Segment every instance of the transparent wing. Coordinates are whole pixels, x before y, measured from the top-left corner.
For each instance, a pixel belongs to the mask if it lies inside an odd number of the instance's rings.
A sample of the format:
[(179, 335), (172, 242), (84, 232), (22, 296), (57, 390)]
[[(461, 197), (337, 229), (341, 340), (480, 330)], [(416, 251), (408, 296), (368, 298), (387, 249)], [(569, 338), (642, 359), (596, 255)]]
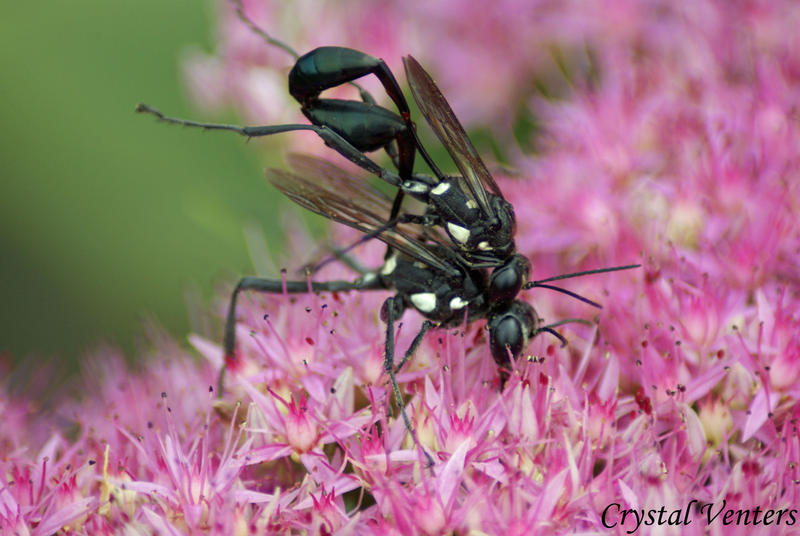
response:
[(487, 216), (493, 214), (487, 196), (486, 190), (502, 198), (502, 193), (472, 144), (462, 126), (443, 95), (430, 76), (412, 56), (405, 56), (404, 63), (408, 82), (415, 100), (422, 114), (440, 141), (449, 153), (466, 183), (469, 192)]
[(398, 251), (433, 268), (449, 273), (456, 270), (452, 265), (442, 260), (441, 251), (434, 248), (438, 240), (432, 243), (423, 242), (416, 225), (397, 225), (386, 229), (392, 203), (389, 198), (369, 185), (366, 180), (355, 177), (343, 169), (325, 160), (306, 155), (290, 155), (289, 162), (292, 171), (268, 169), (266, 173), (268, 180), (290, 199), (299, 205), (330, 220), (347, 225), (364, 233), (379, 231), (376, 237)]
[(303, 178), (303, 181), (314, 185), (316, 190), (326, 193), (330, 196), (337, 196), (344, 199), (351, 199), (365, 210), (376, 215), (384, 214), (387, 218), (392, 208), (392, 199), (369, 184), (366, 178), (356, 176), (344, 169), (324, 159), (314, 156), (296, 153), (290, 153), (287, 158), (290, 169)]

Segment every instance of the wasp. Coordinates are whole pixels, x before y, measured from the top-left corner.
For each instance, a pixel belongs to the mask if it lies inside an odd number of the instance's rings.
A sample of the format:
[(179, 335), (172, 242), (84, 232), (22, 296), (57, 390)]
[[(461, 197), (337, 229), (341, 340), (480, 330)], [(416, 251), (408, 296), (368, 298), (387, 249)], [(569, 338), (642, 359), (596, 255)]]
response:
[[(206, 129), (234, 131), (249, 138), (299, 130), (312, 130), (334, 151), (397, 189), (393, 200), (362, 179), (325, 160), (308, 156), (291, 155), (288, 170), (269, 169), (266, 176), (278, 189), (299, 206), (364, 233), (356, 244), (376, 238), (387, 245), (382, 267), (365, 272), (353, 281), (289, 281), (251, 277), (242, 277), (233, 292), (226, 319), (223, 344), (227, 363), (235, 358), (236, 308), (240, 292), (290, 293), (386, 290), (394, 293), (382, 305), (380, 318), (387, 323), (384, 366), (408, 429), (414, 434), (403, 408), (395, 373), (407, 362), (430, 329), (486, 319), (490, 352), (501, 371), (501, 383), (507, 376), (508, 364), (522, 353), (532, 338), (547, 331), (566, 345), (566, 340), (553, 328), (576, 318), (545, 325), (532, 306), (518, 297), (520, 291), (538, 287), (559, 291), (598, 308), (600, 304), (550, 283), (554, 280), (636, 268), (637, 264), (590, 270), (530, 281), (530, 260), (516, 251), (514, 206), (507, 201), (439, 88), (417, 60), (410, 56), (404, 58), (405, 74), (414, 99), (426, 121), (455, 164), (459, 174), (451, 177), (442, 173), (420, 142), (401, 88), (383, 60), (346, 47), (321, 47), (299, 57), (289, 75), (289, 93), (297, 100), (310, 123), (243, 127), (191, 121), (169, 117), (146, 105), (138, 105), (137, 111), (150, 113), (167, 122)], [(323, 91), (368, 75), (376, 76), (397, 108), (397, 113), (377, 105), (371, 96), (359, 87), (362, 101), (320, 98)], [(394, 323), (411, 307), (427, 318), (399, 364), (395, 364)], [(383, 148), (389, 155), (397, 171), (385, 169), (365, 154)], [(406, 194), (424, 203), (421, 215), (403, 211), (402, 200)], [(415, 154), (420, 154), (433, 175), (414, 173)], [(224, 367), (220, 374), (219, 394), (223, 387)]]

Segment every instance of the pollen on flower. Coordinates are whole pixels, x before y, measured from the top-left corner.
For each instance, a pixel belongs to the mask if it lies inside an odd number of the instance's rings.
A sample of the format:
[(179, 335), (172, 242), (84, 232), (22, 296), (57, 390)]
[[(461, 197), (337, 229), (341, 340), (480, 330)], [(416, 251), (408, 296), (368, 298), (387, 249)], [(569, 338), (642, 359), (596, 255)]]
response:
[(734, 422), (731, 414), (731, 410), (728, 405), (721, 401), (712, 401), (701, 404), (698, 416), (703, 426), (703, 429), (710, 445), (716, 448), (722, 445), (728, 440), (730, 432), (733, 428)]
[(385, 372), (384, 367), (384, 359), (382, 347), (376, 345), (371, 347), (366, 353), (361, 355), (361, 362), (353, 364), (361, 382), (366, 385), (378, 385)]
[(441, 503), (439, 497), (428, 495), (424, 493), (419, 493), (413, 499), (413, 508), (418, 514), (418, 523), (417, 525), (423, 534), (430, 535), (442, 534), (447, 525), (447, 520)]
[(450, 416), (450, 428), (445, 442), (444, 449), (449, 452), (453, 452), (462, 443), (467, 442), (471, 446), (475, 445), (476, 440), (473, 436), (475, 417), (470, 415), (469, 409), (463, 410), (464, 416), (459, 418), (458, 414)]
[(666, 230), (666, 237), (671, 241), (689, 249), (696, 249), (699, 245), (699, 241), (705, 222), (704, 212), (696, 202), (682, 200), (671, 205), (669, 209), (669, 217)]
[[(85, 362), (77, 389), (49, 393), (46, 366), (34, 371), (22, 390), (0, 354), (0, 473), (0, 533), (328, 534), (603, 534), (602, 509), (615, 503), (637, 511), (690, 507), (692, 499), (724, 498), (735, 511), (784, 510), (797, 494), (800, 355), (800, 218), (800, 130), (797, 119), (800, 84), (799, 10), (788, 0), (766, 2), (668, 1), (591, 3), (509, 0), (486, 17), (484, 4), (388, 0), (378, 3), (305, 2), (218, 2), (215, 52), (192, 55), (186, 63), (191, 94), (201, 107), (233, 109), (246, 123), (270, 125), (307, 122), (285, 85), (295, 57), (263, 38), (265, 32), (302, 54), (321, 44), (345, 44), (384, 59), (416, 111), (401, 60), (411, 53), (430, 71), (470, 135), (505, 197), (516, 208), (516, 250), (537, 267), (531, 280), (637, 262), (644, 268), (565, 279), (554, 285), (603, 305), (601, 310), (560, 291), (536, 287), (520, 293), (546, 324), (573, 319), (554, 328), (568, 343), (565, 349), (547, 330), (533, 335), (522, 358), (510, 364), (503, 382), (489, 351), (484, 320), (431, 330), (396, 377), (418, 445), (406, 428), (384, 370), (386, 326), (379, 316), (387, 291), (329, 292), (318, 295), (245, 292), (237, 308), (235, 352), (227, 364), (219, 337), (190, 336), (195, 355), (164, 335), (134, 371), (121, 353), (104, 347)], [(354, 243), (364, 235), (349, 227), (311, 238), (297, 218), (284, 224), (286, 278), (320, 252)], [(387, 248), (378, 239), (352, 249), (353, 263), (334, 261), (310, 277), (315, 281), (354, 281), (358, 265), (379, 271)], [(313, 133), (270, 135), (270, 146), (293, 147), (341, 164), (342, 158)], [(443, 169), (456, 169), (422, 115), (411, 112), (423, 143)], [(401, 358), (423, 320), (408, 310), (396, 327), (396, 359)], [(397, 109), (375, 75), (356, 80), (390, 113)], [(321, 96), (362, 101), (357, 89), (345, 85)], [(223, 392), (209, 392), (223, 366), (227, 366)], [(394, 171), (392, 159), (376, 152), (367, 155)], [(426, 207), (403, 202), (402, 211), (423, 214)], [(495, 158), (518, 176), (506, 178)], [(218, 297), (223, 317), (230, 293)]]
[(297, 452), (302, 453), (306, 452), (312, 448), (318, 439), (318, 432), (316, 420), (310, 415), (306, 405), (307, 399), (305, 395), (301, 395), (296, 398), (292, 398), (291, 402), (287, 406), (288, 411), (285, 416), (285, 426), (286, 438), (288, 442)]

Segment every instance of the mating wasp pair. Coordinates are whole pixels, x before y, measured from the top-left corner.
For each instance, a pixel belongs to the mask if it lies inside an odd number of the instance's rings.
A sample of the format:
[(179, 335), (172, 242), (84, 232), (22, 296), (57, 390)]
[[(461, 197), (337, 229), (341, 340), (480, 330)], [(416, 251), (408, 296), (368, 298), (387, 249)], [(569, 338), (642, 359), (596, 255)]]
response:
[[(138, 105), (137, 111), (153, 114), (163, 121), (207, 129), (234, 131), (249, 138), (297, 130), (313, 130), (331, 149), (397, 189), (393, 199), (370, 186), (367, 182), (325, 160), (310, 156), (289, 156), (289, 169), (269, 169), (266, 176), (280, 191), (302, 207), (363, 232), (363, 238), (353, 246), (376, 237), (388, 246), (381, 268), (363, 273), (354, 281), (292, 281), (246, 277), (241, 279), (232, 295), (225, 326), (224, 347), (227, 362), (235, 357), (236, 303), (240, 292), (292, 293), (381, 290), (395, 291), (382, 305), (381, 317), (387, 324), (384, 367), (409, 430), (395, 374), (413, 354), (429, 328), (447, 327), (482, 319), (487, 320), (490, 350), (504, 382), (511, 360), (519, 356), (533, 337), (545, 331), (566, 342), (553, 328), (574, 319), (544, 325), (532, 306), (518, 297), (520, 291), (540, 287), (558, 291), (600, 308), (595, 302), (549, 283), (555, 280), (638, 267), (630, 265), (573, 273), (530, 282), (530, 261), (516, 251), (514, 237), (516, 225), (514, 208), (504, 197), (437, 85), (413, 56), (404, 57), (405, 75), (417, 107), (459, 170), (457, 176), (444, 175), (419, 141), (403, 91), (384, 61), (353, 49), (325, 46), (298, 57), (289, 75), (289, 93), (297, 100), (310, 123), (247, 127), (202, 123), (171, 118), (148, 106)], [(362, 101), (320, 98), (321, 92), (371, 74), (377, 77), (399, 112), (378, 106), (370, 95), (359, 87)], [(401, 361), (395, 365), (394, 324), (410, 306), (427, 318)], [(364, 154), (384, 148), (397, 171), (384, 168)], [(421, 215), (404, 211), (403, 197), (410, 196), (425, 206)], [(433, 175), (414, 173), (415, 155), (420, 154)], [(221, 392), (224, 366), (219, 378)]]

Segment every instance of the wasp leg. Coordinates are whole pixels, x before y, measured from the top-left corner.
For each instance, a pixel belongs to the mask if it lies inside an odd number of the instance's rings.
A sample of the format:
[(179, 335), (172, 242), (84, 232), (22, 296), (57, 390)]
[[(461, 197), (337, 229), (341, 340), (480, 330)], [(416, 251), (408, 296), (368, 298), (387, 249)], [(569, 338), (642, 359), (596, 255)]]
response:
[[(395, 347), (394, 342), (395, 298), (389, 296), (381, 309), (386, 311), (386, 319), (387, 323), (385, 353), (384, 368), (389, 378), (394, 395), (405, 425), (412, 437), (415, 444), (422, 452), (426, 457), (429, 467), (433, 466), (434, 462), (431, 456), (421, 445), (406, 413), (405, 409), (405, 405), (396, 379), (394, 365), (394, 353)], [(415, 339), (411, 346), (419, 345), (418, 338), (421, 342), (423, 331)], [(426, 331), (431, 327), (426, 327), (423, 323), (423, 330)]]
[(568, 345), (568, 341), (553, 328), (558, 326), (570, 323), (578, 323), (591, 326), (591, 322), (584, 319), (576, 318), (568, 318), (537, 328), (536, 334), (543, 332), (549, 333), (559, 339), (562, 348)]
[(545, 332), (549, 333), (558, 339), (561, 343), (562, 348), (567, 346), (568, 342), (563, 336), (553, 329), (549, 327), (543, 327), (536, 331), (538, 332), (536, 333)]
[(394, 368), (395, 373), (398, 373), (408, 360), (415, 354), (425, 335), (431, 328), (435, 327), (436, 324), (428, 320), (423, 322), (420, 330), (412, 342), (400, 363)]
[[(263, 38), (268, 45), (282, 49), (296, 61), (300, 60), (300, 55), (291, 47), (282, 41), (271, 36), (255, 23), (245, 14), (242, 0), (234, 0), (238, 18), (256, 34)], [(388, 83), (387, 92), (393, 100), (401, 99), (397, 104), (400, 111), (409, 109), (393, 75), (389, 72), (388, 77), (385, 73), (375, 74), (384, 85)], [(384, 148), (395, 166), (399, 168), (408, 165), (401, 162), (398, 150), (398, 142), (396, 140), (386, 144)], [(348, 83), (358, 90), (362, 102), (372, 106), (377, 106), (376, 99), (365, 89), (352, 79)], [(300, 102), (304, 107), (308, 105), (313, 106), (313, 98), (308, 104)], [(379, 67), (379, 71), (388, 70), (384, 63), (383, 69)], [(410, 155), (406, 154), (402, 157), (407, 161)], [(364, 57), (370, 58), (367, 54), (359, 53)], [(409, 168), (403, 167), (404, 171)], [(361, 57), (357, 56), (357, 60)]]
[[(366, 267), (359, 261), (347, 253), (356, 246), (341, 247), (330, 245), (324, 251), (319, 253), (316, 258), (324, 257), (318, 262), (312, 261), (301, 267), (297, 273), (302, 274), (313, 274), (323, 267), (335, 260), (340, 262), (361, 276), (375, 271)], [(330, 255), (322, 257), (328, 251), (330, 251)]]
[[(287, 44), (280, 40), (271, 36), (247, 16), (244, 12), (244, 8), (242, 0), (233, 0), (236, 7), (237, 16), (245, 25), (249, 27), (251, 31), (263, 38), (266, 43), (272, 46), (282, 49), (296, 61), (300, 58), (300, 54)], [(363, 102), (370, 104), (376, 104), (375, 100), (370, 93), (354, 81), (350, 81), (349, 84), (356, 88), (359, 92), (360, 97)]]
[(299, 57), (299, 55), (293, 48), (268, 34), (251, 20), (244, 12), (244, 8), (241, 0), (234, 0), (238, 18), (256, 34), (263, 38), (269, 45), (274, 46), (283, 50), (293, 57), (296, 61)]
[[(343, 260), (350, 265), (343, 257), (350, 251), (400, 224), (407, 223), (413, 223), (423, 225), (431, 225), (431, 217), (409, 214), (402, 214), (394, 219), (366, 234), (354, 242), (342, 249), (334, 251), (332, 256), (326, 258), (311, 267), (311, 273), (314, 273), (335, 260)], [(391, 255), (393, 249), (387, 246), (387, 250), (384, 256), (384, 260), (388, 259)]]
[(235, 132), (248, 138), (258, 137), (293, 131), (307, 130), (315, 132), (324, 142), (328, 146), (361, 168), (377, 176), (391, 185), (399, 188), (401, 183), (399, 176), (383, 168), (360, 151), (344, 138), (328, 127), (305, 124), (292, 124), (261, 126), (242, 126), (212, 123), (205, 123), (166, 116), (158, 110), (145, 104), (138, 104), (135, 111), (139, 113), (148, 113), (165, 122), (179, 125), (207, 130), (221, 130)]
[(299, 294), (311, 292), (315, 293), (326, 292), (344, 292), (354, 290), (375, 290), (384, 288), (379, 278), (370, 278), (360, 279), (353, 282), (345, 281), (314, 282), (308, 281), (286, 281), (279, 279), (269, 279), (254, 277), (244, 277), (239, 281), (232, 294), (225, 323), (223, 345), (225, 361), (220, 371), (218, 379), (218, 397), (222, 397), (224, 390), (224, 376), (228, 363), (235, 361), (236, 329), (236, 310), (239, 294), (243, 291), (252, 291), (275, 294)]

